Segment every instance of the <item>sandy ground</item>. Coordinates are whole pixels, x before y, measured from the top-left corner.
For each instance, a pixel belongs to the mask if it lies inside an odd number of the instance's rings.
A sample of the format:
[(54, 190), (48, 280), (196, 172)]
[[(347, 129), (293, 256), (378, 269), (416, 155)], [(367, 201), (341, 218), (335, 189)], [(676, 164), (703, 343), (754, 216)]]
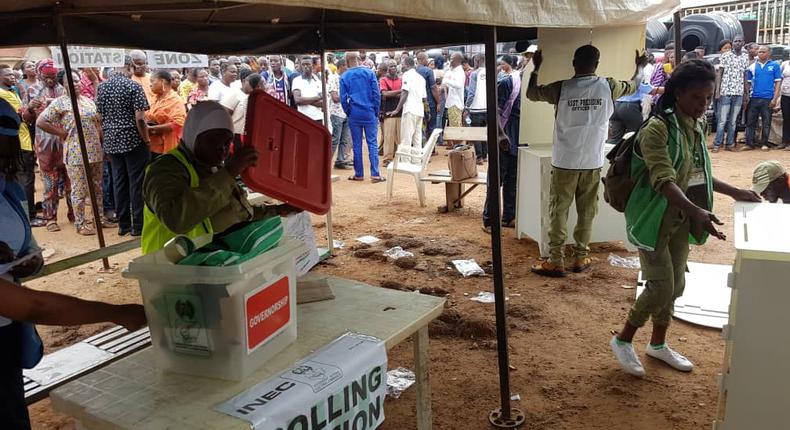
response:
[[(644, 356), (648, 376), (640, 380), (622, 373), (607, 346), (613, 331), (620, 329), (635, 292), (621, 286), (636, 284), (637, 271), (612, 267), (605, 261), (610, 252), (629, 255), (620, 244), (594, 244), (594, 268), (589, 272), (559, 280), (539, 278), (528, 271), (539, 255), (537, 245), (533, 240), (516, 240), (512, 229), (504, 229), (503, 248), (508, 304), (512, 392), (521, 395), (514, 405), (526, 412), (528, 429), (708, 429), (716, 414), (717, 384), (724, 348), (719, 331), (676, 322), (670, 330), (669, 341), (697, 365), (691, 374), (682, 374)], [(420, 209), (412, 179), (400, 175), (395, 178), (395, 196), (391, 202), (385, 201), (385, 184), (360, 183), (343, 180), (335, 184), (334, 234), (347, 244), (335, 257), (314, 270), (358, 280), (374, 285), (448, 296), (446, 312), (431, 328), (431, 358), (434, 429), (488, 429), (487, 413), (498, 405), (498, 378), (493, 306), (474, 302), (467, 298), (481, 291), (493, 291), (492, 276), (465, 279), (446, 266), (452, 258), (474, 258), (484, 266), (490, 263), (490, 238), (480, 229), (484, 192), (482, 187), (470, 194), (463, 209), (450, 214), (438, 214), (435, 208), (444, 202), (442, 185), (427, 185), (428, 207)], [(116, 303), (141, 301), (136, 283), (121, 278), (120, 269), (139, 253), (135, 250), (111, 259), (115, 273), (99, 273), (100, 261), (30, 283), (30, 287)], [(777, 158), (790, 166), (790, 151), (754, 152), (713, 154), (715, 174), (721, 179), (744, 187), (750, 184), (752, 167), (760, 160)], [(403, 269), (364, 252), (353, 254), (354, 238), (367, 234), (390, 239), (372, 249), (383, 252), (386, 246), (399, 244), (414, 251), (418, 264), (415, 269)], [(63, 232), (34, 231), (40, 243), (56, 251), (50, 262), (95, 248), (97, 239), (80, 237), (63, 221)], [(385, 430), (415, 429), (415, 389), (410, 389), (397, 400), (387, 400)], [(106, 324), (78, 327), (39, 327), (50, 352), (104, 329)], [(74, 423), (67, 417), (53, 411), (47, 399), (30, 407), (35, 429), (74, 429)], [(729, 264), (735, 255), (731, 241), (715, 242), (693, 250), (691, 261)], [(390, 351), (390, 367), (413, 367), (411, 342), (405, 342)], [(719, 195), (715, 211), (726, 224), (723, 229), (732, 237), (732, 201)], [(443, 151), (432, 160), (429, 170), (445, 169), (447, 161)], [(319, 242), (325, 241), (323, 217), (312, 217)], [(650, 335), (642, 330), (634, 340), (640, 354)], [(114, 230), (108, 233), (108, 243), (120, 241)], [(335, 171), (345, 179), (350, 171)]]

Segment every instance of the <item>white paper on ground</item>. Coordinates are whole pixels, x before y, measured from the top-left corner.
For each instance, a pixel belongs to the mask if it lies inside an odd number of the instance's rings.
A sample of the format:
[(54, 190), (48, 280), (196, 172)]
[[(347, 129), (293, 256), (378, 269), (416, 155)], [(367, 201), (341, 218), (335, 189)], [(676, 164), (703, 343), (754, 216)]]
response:
[(362, 243), (369, 244), (369, 245), (380, 241), (380, 239), (370, 235), (366, 235), (356, 239), (357, 241)]
[(397, 246), (387, 250), (383, 255), (393, 260), (397, 260), (401, 258), (408, 257), (412, 257), (415, 255), (408, 251), (403, 250), (403, 247)]
[(495, 303), (495, 297), (494, 293), (488, 292), (481, 292), (476, 296), (471, 298), (470, 300), (482, 303)]
[(297, 277), (304, 275), (312, 269), (320, 260), (309, 213), (305, 211), (289, 215), (284, 218), (284, 235), (301, 240), (305, 244), (306, 248), (295, 260), (296, 266)]
[(455, 267), (464, 277), (475, 276), (481, 276), (485, 274), (481, 267), (480, 267), (473, 258), (469, 260), (452, 260), (452, 262)]
[(408, 369), (401, 367), (387, 372), (387, 396), (397, 399), (403, 392), (414, 384), (416, 380), (416, 377), (414, 372)]
[(362, 422), (356, 418), (364, 415), (367, 429), (376, 429), (384, 419), (384, 399), (387, 388), (386, 379), (387, 358), (385, 345), (381, 340), (360, 334), (347, 333), (298, 363), (278, 376), (273, 377), (216, 406), (215, 410), (251, 423), (254, 430), (268, 430), (305, 428), (351, 428), (353, 422)]

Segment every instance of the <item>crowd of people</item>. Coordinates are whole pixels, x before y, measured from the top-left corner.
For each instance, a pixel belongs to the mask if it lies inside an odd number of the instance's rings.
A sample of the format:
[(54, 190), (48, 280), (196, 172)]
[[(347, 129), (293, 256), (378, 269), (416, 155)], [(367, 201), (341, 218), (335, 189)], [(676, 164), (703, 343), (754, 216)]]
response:
[[(258, 57), (233, 56), (210, 59), (207, 68), (150, 70), (145, 51), (131, 50), (122, 68), (85, 68), (74, 71), (75, 95), (69, 94), (65, 72), (50, 59), (23, 62), (16, 70), (6, 66), (0, 67), (0, 94), (22, 117), (20, 133), (23, 161), (18, 180), (25, 191), (31, 227), (44, 227), (50, 231), (59, 231), (58, 215), (61, 198), (66, 200), (67, 217), (81, 235), (95, 235), (94, 219), (85, 209), (91, 187), (95, 193), (102, 227), (118, 227), (119, 235), (142, 235), (144, 205), (142, 188), (145, 171), (150, 162), (178, 147), (187, 114), (203, 101), (216, 101), (228, 110), (234, 123), (234, 146), (243, 140), (248, 95), (258, 88), (329, 129), (332, 134), (333, 166), (339, 169), (353, 169), (352, 181), (365, 181), (365, 147), (370, 180), (375, 183), (387, 180), (379, 171), (391, 163), (399, 146), (421, 148), (436, 127), (486, 126), (486, 76), (483, 53), (471, 56), (444, 49), (440, 55), (430, 56), (427, 51), (391, 52), (379, 56), (363, 52), (328, 53), (324, 62), (320, 57), (275, 55)], [(501, 55), (498, 64), (498, 117), (513, 146), (503, 152), (504, 225), (513, 227), (515, 215), (516, 158), (519, 132), (521, 72), (537, 49), (534, 45), (523, 55)], [(88, 158), (85, 170), (71, 103), (72, 97), (77, 99)], [(485, 142), (473, 142), (478, 165), (488, 158)], [(34, 192), (36, 174), (43, 184), (39, 205)], [(489, 228), (487, 211), (483, 223)], [(439, 142), (451, 147), (457, 142)]]
[[(748, 151), (759, 149), (764, 151), (790, 149), (790, 60), (779, 62), (773, 60), (770, 47), (753, 43), (746, 44), (742, 35), (737, 35), (732, 40), (724, 39), (719, 43), (717, 53), (706, 56), (706, 48), (701, 46), (684, 54), (678, 63), (675, 57), (675, 46), (671, 42), (666, 46), (664, 52), (651, 55), (642, 84), (634, 94), (622, 97), (616, 101), (615, 111), (610, 124), (611, 128), (610, 142), (617, 142), (625, 133), (638, 130), (643, 121), (660, 107), (660, 100), (665, 90), (665, 86), (677, 65), (693, 59), (699, 59), (712, 65), (716, 74), (715, 89), (713, 101), (707, 112), (715, 136), (712, 151)], [(780, 112), (782, 117), (781, 135), (771, 139), (774, 112)], [(740, 130), (746, 131), (741, 139), (736, 138)]]

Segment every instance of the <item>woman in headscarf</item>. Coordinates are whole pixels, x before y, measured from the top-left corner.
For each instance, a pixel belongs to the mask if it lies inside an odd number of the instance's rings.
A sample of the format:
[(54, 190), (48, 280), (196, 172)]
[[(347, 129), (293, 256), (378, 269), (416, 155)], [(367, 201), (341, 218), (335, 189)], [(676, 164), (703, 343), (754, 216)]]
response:
[[(63, 146), (60, 136), (48, 133), (37, 126), (35, 134), (35, 150), (44, 187), (43, 212), (42, 217), (47, 223), (46, 227), (48, 231), (60, 231), (57, 219), (58, 206), (60, 198), (66, 198), (68, 207), (68, 218), (71, 223), (75, 220), (70, 200), (66, 197), (70, 194), (70, 183), (63, 159)], [(28, 91), (28, 108), (33, 110), (38, 117), (49, 105), (53, 101), (64, 94), (64, 87), (58, 83), (58, 71), (52, 59), (44, 59), (37, 64), (37, 72), (40, 79), (38, 83), (30, 87)]]
[(172, 76), (168, 70), (158, 70), (151, 74), (151, 90), (155, 97), (150, 109), (145, 113), (145, 120), (149, 124), (148, 131), (150, 139), (150, 149), (154, 157), (167, 153), (176, 147), (180, 138), (186, 116), (185, 107), (180, 97), (172, 88)]
[(241, 222), (263, 219), (296, 211), (291, 205), (252, 207), (247, 200), (246, 193), (235, 181), (236, 176), (257, 163), (258, 153), (253, 146), (242, 146), (228, 157), (229, 149), (234, 137), (233, 123), (230, 114), (217, 102), (207, 101), (196, 104), (187, 117), (179, 145), (176, 149), (156, 159), (148, 168), (143, 184), (143, 197), (145, 202), (142, 241), (143, 255), (162, 248), (167, 241), (180, 234), (192, 238), (211, 233), (220, 233)]
[[(98, 207), (103, 208), (102, 192), (103, 162), (104, 155), (101, 144), (101, 128), (100, 117), (93, 100), (81, 94), (81, 85), (78, 74), (74, 71), (73, 76), (88, 157), (88, 164), (83, 161), (72, 105), (71, 96), (67, 89), (64, 95), (52, 101), (45, 111), (38, 117), (36, 125), (40, 129), (59, 138), (63, 146), (63, 159), (71, 186), (70, 198), (74, 213), (74, 223), (79, 235), (95, 235), (95, 230), (91, 218), (85, 216), (85, 205), (89, 195), (89, 187), (93, 187)], [(65, 73), (60, 73), (59, 84), (65, 84)], [(102, 225), (111, 228), (114, 224), (102, 219)], [(87, 179), (86, 168), (90, 169), (92, 184)]]

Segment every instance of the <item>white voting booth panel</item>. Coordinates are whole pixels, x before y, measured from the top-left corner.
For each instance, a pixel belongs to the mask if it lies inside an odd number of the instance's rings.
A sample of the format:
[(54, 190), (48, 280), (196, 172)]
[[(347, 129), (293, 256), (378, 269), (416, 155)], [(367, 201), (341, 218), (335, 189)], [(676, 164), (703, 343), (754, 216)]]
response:
[(786, 310), (790, 299), (790, 230), (785, 225), (790, 216), (790, 205), (763, 203), (735, 203), (735, 233), (736, 261), (729, 282), (732, 292), (729, 324), (723, 329), (723, 336), (727, 343), (720, 385), (719, 409), (714, 429), (719, 430), (767, 429), (790, 429), (788, 414), (790, 410), (790, 336), (787, 331), (790, 326), (790, 313)]
[[(519, 149), (518, 162), (518, 189), (516, 215), (516, 230), (518, 239), (528, 236), (538, 242), (541, 256), (546, 258), (549, 253), (549, 245), (548, 232), (550, 223), (549, 218), (549, 194), (551, 175), (551, 146), (532, 146)], [(627, 240), (624, 214), (615, 211), (603, 198), (603, 186), (599, 186), (599, 210), (593, 224), (593, 230), (591, 242), (612, 242), (619, 241), (623, 243), (629, 251), (637, 250)], [(577, 219), (575, 202), (569, 209), (566, 244), (573, 243), (573, 232)], [(602, 171), (605, 172), (608, 167), (607, 161)], [(607, 145), (607, 151), (611, 147)]]
[[(692, 262), (687, 262), (688, 270), (685, 277), (685, 288), (682, 296), (675, 301), (674, 308), (674, 317), (691, 323), (712, 328), (721, 329), (727, 324), (731, 293), (727, 283), (729, 275), (732, 269), (730, 265), (711, 264)], [(646, 287), (646, 282), (640, 270), (635, 297), (639, 297)]]

